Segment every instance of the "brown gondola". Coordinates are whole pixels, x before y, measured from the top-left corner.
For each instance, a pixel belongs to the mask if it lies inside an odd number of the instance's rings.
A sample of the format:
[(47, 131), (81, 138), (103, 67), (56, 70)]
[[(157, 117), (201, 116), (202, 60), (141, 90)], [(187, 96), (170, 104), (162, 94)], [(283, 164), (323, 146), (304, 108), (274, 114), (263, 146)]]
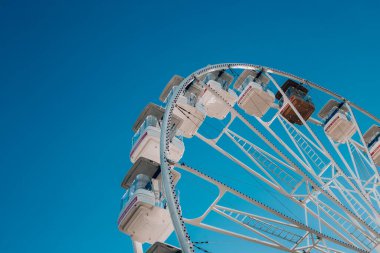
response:
[[(285, 94), (289, 97), (290, 102), (292, 103), (299, 113), (306, 122), (311, 116), (315, 110), (315, 107), (312, 101), (307, 97), (308, 89), (292, 80), (288, 79), (282, 86), (281, 88)], [(302, 121), (297, 115), (288, 102), (281, 109), (281, 115), (285, 118), (291, 123), (294, 124), (303, 125)], [(280, 91), (278, 91), (275, 97), (282, 103), (284, 99)]]

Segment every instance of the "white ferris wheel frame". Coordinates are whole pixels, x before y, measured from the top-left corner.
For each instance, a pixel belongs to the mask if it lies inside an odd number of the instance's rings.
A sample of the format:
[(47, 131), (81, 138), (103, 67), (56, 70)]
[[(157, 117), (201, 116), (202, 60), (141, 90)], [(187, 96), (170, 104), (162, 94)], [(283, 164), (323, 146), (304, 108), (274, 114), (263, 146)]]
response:
[[(166, 108), (161, 127), (160, 146), (160, 155), (163, 187), (168, 207), (176, 234), (183, 253), (194, 253), (194, 247), (187, 232), (185, 223), (216, 232), (290, 252), (309, 251), (313, 249), (322, 252), (342, 252), (329, 248), (324, 241), (331, 241), (336, 244), (357, 252), (369, 252), (380, 245), (379, 236), (380, 216), (378, 211), (373, 205), (380, 207), (380, 195), (376, 188), (380, 180), (379, 171), (371, 158), (363, 157), (374, 171), (371, 180), (373, 186), (369, 188), (369, 182), (363, 182), (357, 172), (357, 168), (349, 169), (350, 175), (346, 175), (303, 118), (273, 77), (272, 74), (295, 80), (301, 83), (306, 84), (339, 100), (344, 101), (351, 115), (362, 143), (354, 142), (347, 144), (352, 157), (351, 148), (361, 150), (368, 155), (369, 151), (364, 141), (362, 131), (358, 125), (351, 108), (354, 108), (378, 123), (379, 119), (360, 107), (341, 96), (321, 86), (291, 74), (271, 68), (251, 64), (233, 63), (226, 63), (207, 66), (193, 73), (184, 79), (167, 102)], [(314, 140), (311, 140), (284, 120), (278, 112), (268, 123), (256, 117), (258, 121), (289, 153), (304, 168), (312, 174), (312, 178), (302, 171), (288, 156), (283, 153), (242, 115), (231, 106), (231, 119), (216, 139), (211, 140), (197, 133), (195, 136), (221, 153), (271, 187), (305, 209), (306, 224), (301, 223), (265, 205), (201, 172), (182, 163), (173, 163), (167, 159), (166, 155), (169, 149), (170, 137), (170, 127), (173, 110), (179, 97), (192, 82), (199, 77), (211, 72), (231, 69), (236, 69), (262, 71), (272, 82), (284, 98), (284, 103), (288, 103), (299, 118)], [(174, 166), (193, 174), (215, 185), (219, 190), (219, 194), (203, 215), (195, 219), (187, 219), (183, 217), (178, 197), (172, 180), (173, 176), (171, 171)], [(300, 175), (303, 179), (295, 186), (296, 190), (301, 184), (307, 185), (308, 194), (301, 196), (297, 196), (296, 191), (289, 192), (263, 169), (261, 164), (250, 156), (250, 150), (256, 151), (268, 159), (279, 163)], [(238, 217), (244, 217), (258, 221), (298, 228), (305, 232), (302, 237), (290, 248), (286, 247), (276, 240), (241, 221)], [(296, 142), (303, 138), (304, 142), (323, 153), (328, 163), (322, 163), (321, 173), (316, 174), (312, 165), (293, 151), (270, 127), (272, 123), (276, 119), (281, 123), (301, 154), (304, 153)], [(243, 212), (219, 205), (218, 202), (227, 191), (242, 199), (279, 217), (282, 221), (274, 220)], [(261, 240), (224, 229), (202, 223), (203, 220), (211, 210), (243, 226), (267, 239), (267, 241)], [(283, 162), (232, 131), (228, 127), (237, 117), (274, 150), (285, 162)], [(271, 180), (270, 181), (215, 144), (223, 134), (227, 135)], [(322, 223), (336, 233), (341, 240), (337, 240), (309, 227), (307, 218), (309, 215), (317, 219), (321, 227)], [(348, 215), (344, 216), (317, 199), (319, 194), (323, 195)], [(339, 190), (341, 195), (349, 204), (350, 209), (343, 205), (330, 189)], [(318, 206), (318, 212), (309, 209), (306, 204), (299, 202), (299, 198)], [(328, 139), (338, 153), (346, 166), (351, 168), (332, 140)], [(321, 218), (320, 211), (336, 223), (330, 224)], [(332, 178), (326, 178), (322, 174), (328, 170), (332, 170)], [(317, 120), (311, 118), (308, 122), (315, 124), (322, 124)], [(219, 94), (209, 86), (204, 86), (215, 95)], [(351, 190), (345, 188), (345, 184), (351, 185)], [(299, 246), (306, 240), (307, 246)], [(291, 134), (301, 136), (297, 139)]]

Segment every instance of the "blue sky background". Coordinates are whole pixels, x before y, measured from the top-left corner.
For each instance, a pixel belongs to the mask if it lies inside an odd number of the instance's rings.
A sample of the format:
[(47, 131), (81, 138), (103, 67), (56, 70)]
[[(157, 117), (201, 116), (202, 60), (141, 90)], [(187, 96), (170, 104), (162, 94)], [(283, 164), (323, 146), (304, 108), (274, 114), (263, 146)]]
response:
[(341, 94), (379, 116), (380, 112), (378, 104), (380, 57), (380, 1), (374, 1), (209, 1), (51, 1), (22, 1), (0, 0), (0, 218), (0, 252), (131, 252), (130, 239), (117, 231), (116, 224), (120, 198), (123, 192), (119, 185), (125, 172), (131, 165), (128, 158), (132, 133), (131, 126), (141, 110), (150, 101), (157, 101), (163, 87), (173, 74), (186, 75), (208, 64), (223, 62), (245, 62), (274, 67), (312, 80)]

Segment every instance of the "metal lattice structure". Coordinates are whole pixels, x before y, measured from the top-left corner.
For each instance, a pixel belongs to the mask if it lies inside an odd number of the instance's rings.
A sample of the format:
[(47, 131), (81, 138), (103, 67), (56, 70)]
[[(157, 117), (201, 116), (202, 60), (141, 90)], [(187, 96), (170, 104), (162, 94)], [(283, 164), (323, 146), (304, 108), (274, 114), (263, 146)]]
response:
[[(376, 151), (371, 150), (378, 137), (369, 138), (373, 132), (363, 133), (368, 124), (379, 124), (380, 120), (359, 106), (323, 87), (299, 77), (271, 68), (248, 64), (228, 63), (207, 66), (180, 80), (166, 101), (165, 112), (161, 121), (160, 146), (160, 165), (162, 177), (162, 189), (174, 229), (183, 252), (189, 253), (201, 248), (191, 241), (186, 226), (193, 226), (249, 242), (266, 246), (286, 252), (376, 252), (380, 252), (380, 177), (377, 161), (374, 155)], [(300, 220), (275, 207), (270, 206), (218, 179), (206, 174), (207, 169), (191, 168), (191, 161), (173, 161), (169, 156), (173, 136), (181, 131), (173, 132), (173, 119), (179, 112), (186, 119), (193, 114), (179, 106), (178, 102), (185, 93), (196, 85), (202, 88), (202, 95), (206, 93), (223, 102), (230, 117), (212, 139), (197, 131), (191, 138), (195, 138), (251, 175), (263, 185), (296, 207), (303, 211), (304, 217)], [(271, 89), (277, 92), (275, 102), (268, 104), (269, 113), (259, 111), (258, 116), (246, 114), (240, 107), (244, 91), (240, 90), (239, 104), (232, 103), (214, 86), (204, 78), (208, 73), (218, 73), (215, 80), (226, 73), (234, 75), (235, 88), (251, 74), (253, 84), (262, 84), (261, 93)], [(176, 193), (175, 171), (185, 171), (218, 189), (218, 195), (197, 219), (183, 217), (180, 201)], [(226, 194), (232, 195), (258, 210), (260, 214), (225, 205), (222, 201)], [(207, 218), (211, 213), (224, 218), (250, 234), (234, 231), (222, 223), (211, 225), (206, 223)], [(309, 89), (325, 100), (320, 104), (310, 102), (312, 98), (306, 96)], [(320, 110), (319, 119), (311, 109), (304, 110), (306, 102)], [(291, 80), (286, 82), (291, 86), (280, 86), (278, 81), (285, 78)], [(245, 126), (246, 132), (232, 126), (236, 123)], [(221, 140), (228, 140), (231, 145), (221, 145)], [(228, 80), (226, 92), (233, 81)], [(328, 99), (333, 100), (324, 106)], [(311, 116), (304, 116), (310, 111)], [(256, 101), (248, 101), (254, 105)], [(299, 101), (304, 101), (301, 107)]]

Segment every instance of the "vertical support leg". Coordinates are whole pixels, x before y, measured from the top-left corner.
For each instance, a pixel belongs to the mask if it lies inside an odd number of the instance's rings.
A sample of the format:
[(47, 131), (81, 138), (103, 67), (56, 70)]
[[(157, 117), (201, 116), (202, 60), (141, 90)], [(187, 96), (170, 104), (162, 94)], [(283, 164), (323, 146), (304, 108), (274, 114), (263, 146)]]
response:
[[(308, 221), (308, 214), (306, 206), (306, 203), (304, 207), (305, 215), (305, 220), (306, 226), (309, 226)], [(307, 238), (307, 245), (310, 245), (310, 238), (308, 234), (306, 240)]]
[(132, 241), (134, 252), (135, 253), (143, 253), (143, 250), (142, 243), (134, 241)]

